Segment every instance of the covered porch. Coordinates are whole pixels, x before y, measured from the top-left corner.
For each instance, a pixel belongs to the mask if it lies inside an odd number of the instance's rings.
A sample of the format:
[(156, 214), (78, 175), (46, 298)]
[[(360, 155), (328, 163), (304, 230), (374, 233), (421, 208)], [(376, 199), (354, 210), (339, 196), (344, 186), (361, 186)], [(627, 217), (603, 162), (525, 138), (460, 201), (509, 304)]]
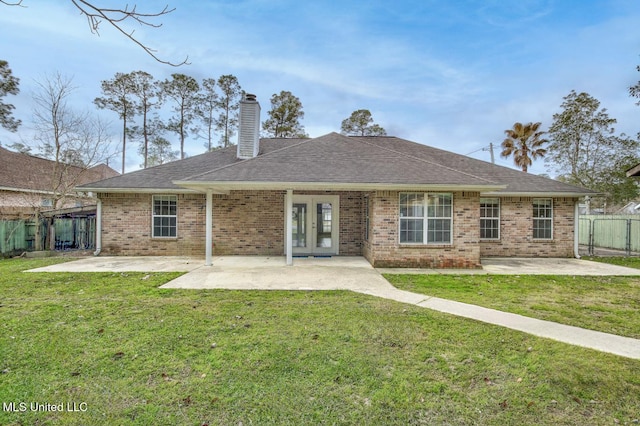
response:
[(291, 266), (296, 259), (341, 256), (362, 256), (365, 236), (365, 200), (368, 194), (363, 191), (335, 190), (320, 190), (313, 188), (277, 190), (271, 189), (246, 191), (236, 190), (224, 191), (209, 189), (205, 191), (205, 266), (212, 266), (217, 255), (237, 254), (284, 255), (284, 264)]

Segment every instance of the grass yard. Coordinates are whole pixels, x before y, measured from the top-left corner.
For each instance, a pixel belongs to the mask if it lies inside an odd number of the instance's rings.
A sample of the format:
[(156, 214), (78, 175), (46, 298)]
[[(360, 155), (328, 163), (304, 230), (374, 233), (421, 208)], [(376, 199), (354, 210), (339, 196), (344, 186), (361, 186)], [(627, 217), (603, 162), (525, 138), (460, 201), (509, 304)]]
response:
[[(522, 333), (387, 300), (349, 292), (215, 291), (164, 290), (156, 288), (179, 274), (111, 273), (20, 273), (56, 260), (0, 260), (0, 403), (0, 425), (91, 425), (384, 424), (519, 425), (634, 424), (640, 416), (640, 362), (542, 339)], [(30, 411), (30, 402), (75, 407), (80, 411)], [(26, 403), (26, 411), (10, 412), (11, 404)]]
[(640, 269), (640, 257), (628, 257), (617, 256), (613, 257), (583, 257), (584, 260), (596, 261), (599, 262), (606, 263), (633, 268)]
[(535, 276), (531, 275), (472, 275), (458, 276), (436, 275), (386, 275), (385, 277), (397, 288), (427, 295), (449, 299), (551, 321), (634, 338), (640, 338), (640, 277)]

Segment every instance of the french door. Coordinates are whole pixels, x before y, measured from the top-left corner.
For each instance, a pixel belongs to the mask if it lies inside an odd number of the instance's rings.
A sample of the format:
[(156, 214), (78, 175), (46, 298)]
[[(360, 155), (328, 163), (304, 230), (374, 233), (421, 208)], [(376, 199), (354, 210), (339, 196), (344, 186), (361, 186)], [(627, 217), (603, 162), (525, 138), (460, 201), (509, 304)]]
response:
[(338, 254), (339, 222), (339, 196), (301, 195), (293, 195), (292, 227), (292, 244), (293, 254)]

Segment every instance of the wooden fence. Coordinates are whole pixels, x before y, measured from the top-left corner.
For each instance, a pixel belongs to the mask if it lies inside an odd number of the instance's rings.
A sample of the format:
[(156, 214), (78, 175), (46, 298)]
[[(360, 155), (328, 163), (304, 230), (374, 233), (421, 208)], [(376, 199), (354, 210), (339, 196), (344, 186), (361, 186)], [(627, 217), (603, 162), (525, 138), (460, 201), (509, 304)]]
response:
[[(5, 256), (19, 254), (25, 251), (32, 251), (36, 249), (36, 235), (41, 235), (40, 247), (48, 247), (47, 237), (48, 233), (48, 226), (46, 221), (42, 221), (38, 224), (32, 220), (0, 220), (0, 255)], [(54, 220), (55, 232), (55, 250), (90, 249), (95, 249), (95, 216), (76, 218), (60, 218)], [(36, 226), (40, 226), (40, 233), (36, 232)]]

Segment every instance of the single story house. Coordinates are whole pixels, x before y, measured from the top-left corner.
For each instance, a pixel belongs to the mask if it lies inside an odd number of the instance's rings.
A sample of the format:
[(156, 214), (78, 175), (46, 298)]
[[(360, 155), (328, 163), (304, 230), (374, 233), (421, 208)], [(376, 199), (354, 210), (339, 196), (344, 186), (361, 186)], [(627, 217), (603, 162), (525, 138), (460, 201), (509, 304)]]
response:
[(98, 198), (98, 251), (110, 255), (177, 255), (204, 256), (206, 265), (211, 265), (213, 255), (285, 255), (288, 265), (296, 255), (362, 255), (375, 266), (390, 267), (476, 268), (482, 256), (571, 257), (577, 254), (578, 201), (592, 191), (394, 137), (350, 137), (335, 133), (308, 139), (259, 139), (260, 107), (254, 96), (248, 95), (241, 101), (238, 145), (77, 187), (78, 191), (91, 192)]
[(96, 202), (95, 198), (79, 196), (74, 189), (76, 185), (88, 183), (119, 175), (119, 173), (106, 165), (100, 164), (87, 169), (73, 165), (58, 163), (54, 161), (23, 153), (11, 151), (0, 146), (0, 219), (20, 219), (31, 218), (37, 213), (47, 212), (51, 214), (58, 209), (64, 209), (67, 213), (76, 210), (84, 212), (94, 210)]

